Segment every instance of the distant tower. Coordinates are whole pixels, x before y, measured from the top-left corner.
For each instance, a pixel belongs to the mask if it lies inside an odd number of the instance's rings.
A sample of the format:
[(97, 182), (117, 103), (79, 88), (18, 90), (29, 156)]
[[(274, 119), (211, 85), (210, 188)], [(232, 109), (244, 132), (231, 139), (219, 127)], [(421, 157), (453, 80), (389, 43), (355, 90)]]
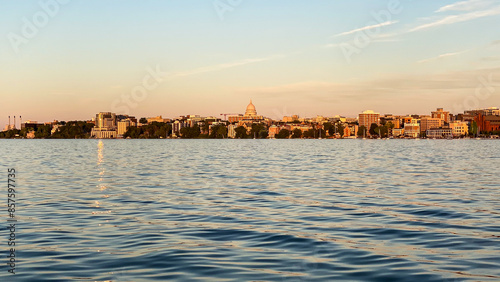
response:
[(12, 129), (11, 128), (11, 119), (9, 115), (9, 119), (8, 130)]
[(19, 116), (20, 120), (20, 129), (22, 129), (22, 116)]
[(16, 118), (14, 115), (14, 120), (13, 129), (16, 129)]

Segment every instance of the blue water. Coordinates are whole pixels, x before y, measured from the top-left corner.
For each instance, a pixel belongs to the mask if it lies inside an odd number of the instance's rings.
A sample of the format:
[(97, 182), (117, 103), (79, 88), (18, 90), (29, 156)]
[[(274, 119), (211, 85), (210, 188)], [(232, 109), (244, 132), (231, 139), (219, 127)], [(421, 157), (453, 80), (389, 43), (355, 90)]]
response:
[[(8, 274), (5, 264), (7, 231), (2, 230), (2, 269), (0, 281), (338, 281), (500, 281), (500, 142), (483, 140), (102, 140), (0, 140), (0, 166), (6, 184), (8, 166), (16, 168), (18, 180), (17, 237), (17, 275)], [(6, 223), (7, 215), (4, 211), (1, 220)], [(6, 202), (6, 191), (1, 198)]]

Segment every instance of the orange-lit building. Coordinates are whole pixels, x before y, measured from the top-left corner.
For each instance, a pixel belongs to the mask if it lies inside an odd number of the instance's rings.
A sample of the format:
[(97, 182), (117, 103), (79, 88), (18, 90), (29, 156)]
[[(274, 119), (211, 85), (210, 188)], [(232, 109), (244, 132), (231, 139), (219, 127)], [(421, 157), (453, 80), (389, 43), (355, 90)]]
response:
[(227, 120), (231, 123), (240, 123), (240, 125), (243, 125), (243, 123), (254, 122), (252, 121), (260, 122), (264, 120), (263, 116), (257, 115), (257, 112), (255, 107), (252, 102), (252, 100), (250, 100), (250, 102), (247, 107), (244, 115), (239, 115), (229, 116)]
[(478, 113), (474, 118), (481, 132), (484, 131), (488, 132), (495, 131), (499, 131), (500, 129), (500, 116), (492, 115), (490, 115), (486, 116), (481, 113)]
[(420, 124), (420, 128), (421, 132), (425, 132), (429, 129), (434, 128), (439, 128), (443, 126), (444, 122), (445, 121), (439, 118), (426, 117), (422, 117), (421, 120)]
[(452, 131), (452, 135), (455, 137), (459, 137), (468, 135), (469, 131), (469, 127), (467, 123), (468, 122), (457, 121), (450, 123), (450, 125), (449, 126)]
[(371, 126), (371, 124), (375, 123), (375, 124), (379, 125), (380, 115), (380, 114), (370, 110), (367, 110), (360, 114), (358, 118), (359, 126), (365, 126), (366, 129), (369, 130)]
[(437, 108), (437, 110), (431, 112), (431, 117), (434, 118), (438, 118), (442, 120), (446, 123), (449, 123), (450, 121), (450, 114), (448, 111), (444, 111), (443, 108)]

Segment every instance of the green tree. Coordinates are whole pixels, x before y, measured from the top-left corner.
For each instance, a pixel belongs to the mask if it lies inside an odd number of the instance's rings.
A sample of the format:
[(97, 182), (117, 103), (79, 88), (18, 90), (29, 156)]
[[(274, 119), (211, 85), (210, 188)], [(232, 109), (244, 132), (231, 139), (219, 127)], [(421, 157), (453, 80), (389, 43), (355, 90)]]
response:
[(38, 126), (37, 130), (35, 133), (35, 138), (49, 138), (51, 134), (51, 126), (49, 125), (40, 125), (42, 126)]
[(469, 132), (471, 136), (475, 136), (479, 133), (478, 130), (478, 126), (476, 121), (472, 121), (471, 125), (470, 126)]
[(260, 139), (266, 139), (269, 135), (269, 131), (266, 129), (264, 129), (260, 131), (259, 134), (258, 133)]
[(254, 123), (253, 125), (252, 123), (251, 133), (250, 131), (250, 135), (253, 139), (253, 137), (260, 138), (260, 132), (263, 131), (267, 131), (267, 129), (265, 125), (258, 123)]
[(203, 121), (203, 126), (201, 128), (203, 134), (208, 134), (210, 125), (209, 126), (209, 122), (206, 120)]
[(387, 126), (385, 125), (380, 125), (382, 126), (378, 126), (375, 130), (376, 134), (380, 136), (381, 137), (387, 137), (388, 135), (389, 130)]
[(238, 126), (235, 130), (235, 138), (239, 139), (243, 139), (247, 138), (247, 130), (246, 128), (242, 126)]
[(298, 138), (301, 138), (302, 136), (302, 130), (301, 130), (298, 128), (294, 129), (292, 132), (292, 136), (290, 137), (294, 139)]
[(146, 118), (145, 117), (141, 117), (143, 118), (140, 118), (139, 123), (143, 124), (147, 124), (148, 122)]
[(323, 127), (326, 133), (327, 131), (329, 135), (332, 136), (335, 134), (335, 128), (333, 124), (329, 122), (327, 122), (323, 124)]
[(290, 131), (286, 129), (281, 129), (277, 135), (276, 136), (277, 139), (285, 139), (289, 138), (290, 134)]
[(200, 135), (201, 134), (200, 129), (198, 125), (193, 126), (195, 127), (188, 127), (182, 128), (180, 131), (182, 139), (183, 138), (193, 139), (194, 138), (198, 138)]
[(316, 136), (315, 130), (314, 129), (310, 129), (304, 132), (303, 133), (303, 137), (306, 138), (315, 138)]
[(227, 136), (227, 128), (225, 125), (221, 124), (218, 124), (213, 126), (210, 134), (210, 138), (217, 139), (226, 138)]
[(369, 130), (370, 135), (378, 135), (378, 131), (377, 133), (376, 130), (378, 126), (376, 123), (372, 123)]
[(172, 127), (169, 123), (152, 122), (152, 123), (140, 127), (134, 126), (129, 127), (123, 136), (124, 138), (141, 139), (154, 139), (165, 138), (171, 135), (172, 131)]

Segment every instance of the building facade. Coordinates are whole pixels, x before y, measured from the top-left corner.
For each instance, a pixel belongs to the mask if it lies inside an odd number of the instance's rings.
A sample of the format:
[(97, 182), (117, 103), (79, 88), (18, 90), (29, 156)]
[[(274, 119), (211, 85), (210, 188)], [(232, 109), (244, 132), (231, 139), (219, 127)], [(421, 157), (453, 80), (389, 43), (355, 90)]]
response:
[(460, 137), (465, 136), (469, 134), (469, 126), (467, 122), (456, 121), (451, 123), (450, 124), (449, 126), (452, 131), (453, 138), (454, 137)]
[(448, 139), (453, 137), (452, 129), (450, 128), (433, 128), (428, 130), (427, 130), (426, 134), (427, 138), (444, 139)]
[(405, 123), (404, 130), (404, 135), (408, 137), (414, 138), (418, 138), (420, 135), (420, 124), (417, 122), (419, 121), (414, 119), (410, 122), (412, 123)]
[(372, 123), (373, 124), (374, 123), (378, 125), (380, 124), (380, 114), (370, 110), (367, 110), (360, 114), (359, 114), (358, 118), (359, 126), (364, 126), (368, 131), (370, 128)]
[(117, 125), (117, 121), (116, 114), (109, 112), (102, 112), (96, 115), (95, 124), (96, 124), (94, 128), (92, 128), (91, 137), (101, 139), (109, 139), (118, 137)]
[(449, 123), (450, 121), (450, 114), (448, 111), (444, 111), (443, 108), (437, 108), (437, 110), (431, 112), (431, 117), (433, 118), (437, 118), (442, 120), (446, 123)]
[(429, 129), (434, 128), (438, 128), (443, 126), (445, 121), (439, 118), (426, 117), (422, 117), (420, 121), (420, 128), (421, 132), (425, 132)]

